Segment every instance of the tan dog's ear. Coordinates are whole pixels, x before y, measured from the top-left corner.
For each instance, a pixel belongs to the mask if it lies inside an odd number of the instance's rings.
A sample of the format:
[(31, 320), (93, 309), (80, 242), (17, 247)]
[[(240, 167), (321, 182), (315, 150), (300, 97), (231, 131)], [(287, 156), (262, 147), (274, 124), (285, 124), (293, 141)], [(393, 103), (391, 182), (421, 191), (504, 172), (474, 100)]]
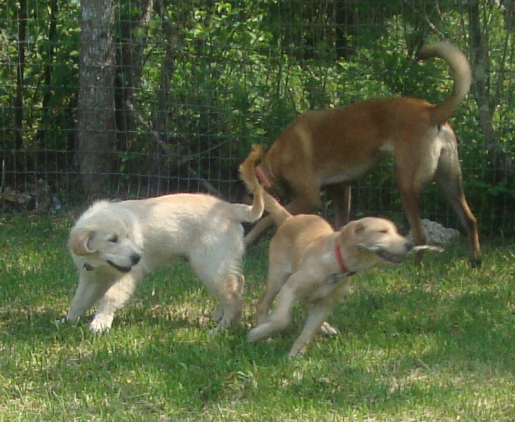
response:
[(353, 222), (352, 221), (353, 227), (352, 226), (353, 232), (353, 234), (356, 235), (362, 235), (366, 228), (366, 224), (361, 221), (362, 220), (358, 220)]
[(78, 256), (82, 256), (89, 255), (96, 252), (90, 248), (88, 244), (92, 238), (94, 234), (94, 230), (88, 229), (83, 228), (81, 229), (76, 229), (71, 232), (68, 244), (69, 248), (74, 254)]

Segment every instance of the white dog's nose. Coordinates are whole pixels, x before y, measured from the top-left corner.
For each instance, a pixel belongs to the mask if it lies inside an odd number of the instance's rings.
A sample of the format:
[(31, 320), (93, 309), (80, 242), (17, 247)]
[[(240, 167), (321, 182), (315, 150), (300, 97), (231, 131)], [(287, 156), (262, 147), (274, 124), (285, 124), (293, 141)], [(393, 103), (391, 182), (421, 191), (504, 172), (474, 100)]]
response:
[(133, 254), (132, 254), (130, 258), (133, 266), (134, 265), (135, 265), (140, 261), (141, 257), (139, 254), (135, 253)]

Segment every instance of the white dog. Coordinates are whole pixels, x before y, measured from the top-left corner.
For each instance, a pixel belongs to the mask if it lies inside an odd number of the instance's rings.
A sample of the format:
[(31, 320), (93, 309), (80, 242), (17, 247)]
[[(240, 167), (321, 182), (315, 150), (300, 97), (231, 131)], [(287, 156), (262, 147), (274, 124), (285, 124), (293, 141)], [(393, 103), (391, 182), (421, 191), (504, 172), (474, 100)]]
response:
[(201, 281), (220, 302), (215, 315), (221, 328), (227, 327), (240, 316), (243, 302), (242, 298), (243, 280), (239, 267), (244, 251), (242, 222), (253, 222), (260, 218), (263, 212), (263, 202), (262, 191), (258, 189), (255, 193), (253, 205), (231, 204), (205, 194), (174, 194), (148, 199), (117, 202), (100, 201), (93, 204), (79, 219), (70, 232), (69, 249), (80, 274), (79, 284), (66, 319), (75, 323), (99, 299), (100, 305), (90, 325), (91, 332), (101, 332), (111, 327), (115, 311), (124, 305), (131, 296), (137, 284), (145, 275), (170, 262), (174, 257), (181, 256), (186, 258)]

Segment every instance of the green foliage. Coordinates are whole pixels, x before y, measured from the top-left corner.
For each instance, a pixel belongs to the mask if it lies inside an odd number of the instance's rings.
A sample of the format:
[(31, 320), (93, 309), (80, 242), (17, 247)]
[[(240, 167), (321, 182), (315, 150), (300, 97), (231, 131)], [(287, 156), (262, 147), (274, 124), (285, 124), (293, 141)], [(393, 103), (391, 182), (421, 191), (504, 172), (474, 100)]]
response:
[[(146, 20), (146, 2), (121, 2), (118, 6), (116, 26), (117, 64), (116, 101), (118, 130), (112, 159), (117, 172), (112, 178), (113, 191), (105, 194), (118, 195), (119, 191), (158, 193), (152, 186), (164, 180), (177, 180), (177, 185), (167, 184), (164, 191), (196, 188), (184, 182), (195, 174), (215, 184), (225, 196), (235, 198), (233, 187), (237, 166), (254, 142), (268, 145), (302, 111), (342, 105), (368, 98), (407, 95), (439, 102), (452, 90), (452, 79), (446, 64), (439, 60), (416, 65), (413, 54), (426, 42), (446, 38), (456, 43), (468, 54), (467, 8), (459, 2), (350, 1), (346, 2), (278, 0), (248, 1), (182, 0), (155, 3)], [(0, 11), (0, 58), (5, 65), (0, 68), (0, 127), (0, 156), (13, 166), (6, 170), (10, 185), (19, 171), (48, 179), (53, 188), (76, 195), (75, 112), (78, 81), (79, 23), (77, 2), (60, 3), (55, 17), (51, 7), (41, 7), (39, 0), (28, 0), (27, 42), (25, 46), (26, 65), (22, 91), (24, 104), (22, 145), (16, 145), (15, 116), (18, 20), (18, 4), (10, 1)], [(473, 210), (480, 210), (480, 223), (494, 216), (482, 229), (491, 234), (501, 229), (513, 231), (513, 225), (506, 226), (507, 209), (515, 205), (515, 175), (510, 164), (515, 158), (512, 100), (513, 84), (513, 33), (508, 9), (485, 2), (483, 24), (489, 35), (488, 93), (493, 109), (492, 122), (499, 138), (500, 159), (484, 141), (473, 93), (451, 121), (461, 141), (460, 150), (467, 194)], [(367, 207), (356, 206), (357, 213), (398, 210), (398, 196), (392, 189), (391, 172), (387, 167), (361, 186), (369, 188)], [(449, 218), (447, 206), (431, 196), (423, 198), (433, 214)], [(57, 23), (53, 39), (48, 39), (54, 17)], [(126, 101), (130, 101), (141, 121), (127, 108)], [(45, 79), (46, 71), (50, 72), (50, 84)], [(155, 133), (166, 148), (156, 142)]]

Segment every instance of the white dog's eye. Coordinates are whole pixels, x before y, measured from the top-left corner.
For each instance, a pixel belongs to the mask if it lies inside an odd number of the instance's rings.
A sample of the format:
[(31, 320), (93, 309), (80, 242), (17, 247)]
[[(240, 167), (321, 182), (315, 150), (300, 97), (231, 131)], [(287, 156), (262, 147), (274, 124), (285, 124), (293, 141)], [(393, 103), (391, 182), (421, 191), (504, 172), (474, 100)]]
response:
[(118, 243), (118, 239), (119, 240), (117, 235), (115, 235), (108, 239), (109, 242), (114, 243)]

